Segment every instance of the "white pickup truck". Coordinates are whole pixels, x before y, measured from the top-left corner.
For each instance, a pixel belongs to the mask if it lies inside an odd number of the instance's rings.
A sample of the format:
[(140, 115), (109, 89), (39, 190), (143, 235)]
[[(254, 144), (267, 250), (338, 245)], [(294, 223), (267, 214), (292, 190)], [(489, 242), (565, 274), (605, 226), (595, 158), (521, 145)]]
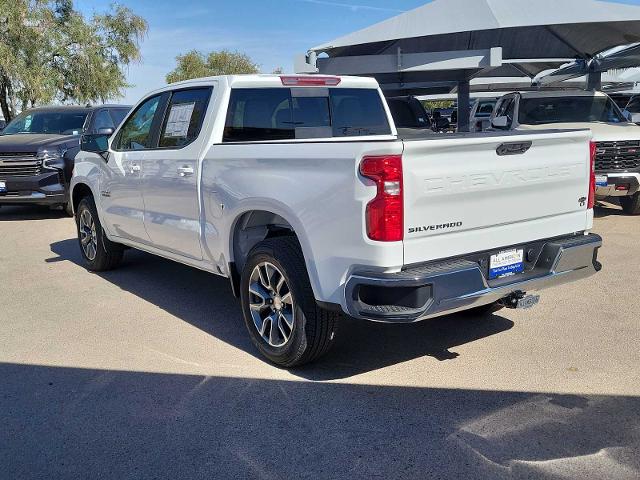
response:
[(256, 347), (273, 363), (290, 368), (313, 360), (328, 350), (335, 338), (340, 314), (371, 321), (408, 323), (465, 310), (485, 311), (502, 307), (528, 307), (538, 302), (538, 290), (589, 276), (601, 269), (596, 257), (602, 238), (591, 233), (595, 183), (590, 131), (484, 133), (441, 136), (398, 132), (376, 81), (368, 78), (258, 75), (208, 78), (170, 85), (143, 98), (112, 136), (86, 135), (76, 162), (71, 188), (81, 250), (89, 270), (102, 271), (117, 267), (127, 246), (147, 251), (230, 279), (233, 292), (240, 297), (245, 324)]

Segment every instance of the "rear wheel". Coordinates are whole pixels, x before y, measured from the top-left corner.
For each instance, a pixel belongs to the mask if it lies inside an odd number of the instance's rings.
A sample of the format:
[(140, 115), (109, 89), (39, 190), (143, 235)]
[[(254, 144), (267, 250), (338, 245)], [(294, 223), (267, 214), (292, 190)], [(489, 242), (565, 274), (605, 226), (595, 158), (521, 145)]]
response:
[(241, 301), (245, 323), (254, 344), (265, 357), (275, 364), (284, 367), (296, 367), (313, 361), (325, 354), (333, 344), (338, 324), (338, 314), (321, 309), (317, 304), (310, 284), (302, 252), (296, 238), (283, 237), (263, 241), (252, 250), (242, 272), (241, 285)]
[(93, 197), (85, 197), (79, 204), (76, 216), (76, 221), (79, 243), (82, 255), (88, 270), (96, 272), (108, 271), (114, 269), (121, 263), (124, 252), (124, 247), (107, 239), (99, 220)]
[(620, 202), (622, 206), (624, 212), (629, 215), (640, 215), (640, 191), (634, 195), (620, 198)]

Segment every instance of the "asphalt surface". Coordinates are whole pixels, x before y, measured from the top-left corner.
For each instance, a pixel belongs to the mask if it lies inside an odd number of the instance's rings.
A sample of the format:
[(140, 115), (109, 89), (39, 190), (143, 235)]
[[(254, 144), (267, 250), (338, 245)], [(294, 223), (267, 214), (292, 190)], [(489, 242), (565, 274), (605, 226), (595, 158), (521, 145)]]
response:
[(504, 311), (482, 318), (449, 317), (410, 326), (388, 326), (344, 321), (339, 344), (330, 356), (315, 366), (290, 371), (277, 369), (259, 359), (244, 329), (240, 311), (226, 280), (136, 251), (129, 251), (121, 269), (105, 274), (89, 274), (81, 265), (73, 221), (59, 213), (17, 207), (0, 209), (0, 479), (375, 479), (640, 479), (640, 295), (640, 219), (623, 216), (617, 207), (598, 208), (595, 230), (606, 238), (600, 257), (606, 269), (594, 278), (545, 292), (538, 307), (530, 311)]

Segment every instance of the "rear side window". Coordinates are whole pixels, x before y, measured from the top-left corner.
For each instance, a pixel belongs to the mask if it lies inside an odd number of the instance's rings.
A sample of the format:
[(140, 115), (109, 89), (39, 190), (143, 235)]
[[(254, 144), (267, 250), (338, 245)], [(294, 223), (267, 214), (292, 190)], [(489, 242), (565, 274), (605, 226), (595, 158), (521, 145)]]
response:
[(267, 89), (234, 89), (231, 94), (223, 141), (228, 142), (277, 141), (299, 139), (391, 134), (391, 131), (382, 102), (377, 90), (367, 89), (288, 88), (269, 88)]
[(211, 88), (202, 88), (177, 91), (173, 93), (168, 105), (163, 123), (159, 146), (162, 148), (176, 148), (183, 147), (194, 141), (199, 135), (207, 108), (211, 92)]

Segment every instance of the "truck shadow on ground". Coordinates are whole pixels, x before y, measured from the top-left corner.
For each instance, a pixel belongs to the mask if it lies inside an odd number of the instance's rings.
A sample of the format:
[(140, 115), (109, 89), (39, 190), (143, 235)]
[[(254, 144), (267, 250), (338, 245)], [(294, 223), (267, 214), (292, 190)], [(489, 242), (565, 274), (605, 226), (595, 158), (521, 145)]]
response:
[(3, 386), (0, 398), (0, 461), (3, 478), (20, 479), (212, 479), (477, 479), (539, 479), (630, 480), (640, 478), (640, 397), (561, 395), (550, 393), (488, 391), (465, 389), (396, 387), (184, 375), (0, 363), (0, 378)]
[(39, 220), (62, 219), (66, 219), (69, 221), (74, 221), (61, 209), (51, 209), (47, 207), (29, 206), (9, 206), (3, 205), (0, 209), (0, 222), (7, 221), (28, 221)]
[[(514, 323), (498, 315), (488, 315), (484, 317), (451, 316), (411, 325), (388, 325), (357, 321), (345, 318), (341, 321), (337, 344), (329, 355), (316, 364), (296, 369), (292, 373), (309, 380), (327, 380), (344, 378), (425, 356), (430, 356), (442, 361), (454, 360), (458, 355), (452, 349), (511, 329)], [(232, 295), (228, 280), (136, 250), (127, 250), (122, 267), (116, 270), (98, 275), (104, 279), (229, 344), (261, 359), (250, 340), (243, 321), (238, 301)], [(56, 256), (45, 261), (51, 263), (67, 261), (82, 265), (77, 239), (69, 239), (51, 244), (51, 250)]]

